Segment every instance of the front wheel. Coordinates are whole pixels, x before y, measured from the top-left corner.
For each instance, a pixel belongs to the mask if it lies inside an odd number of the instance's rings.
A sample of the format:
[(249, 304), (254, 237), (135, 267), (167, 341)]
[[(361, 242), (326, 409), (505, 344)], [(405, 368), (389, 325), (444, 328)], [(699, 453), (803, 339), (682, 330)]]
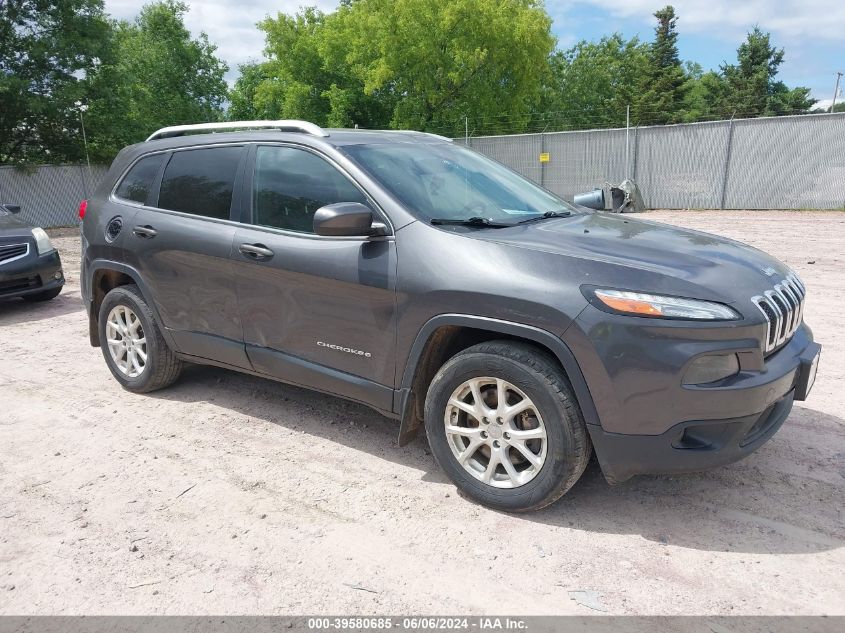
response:
[(462, 492), (483, 505), (506, 511), (532, 511), (553, 503), (571, 488), (586, 468), (592, 449), (582, 415), (568, 381), (556, 361), (542, 350), (520, 342), (494, 341), (473, 346), (449, 360), (437, 373), (428, 390), (425, 409), (425, 426), (431, 450), (437, 462)]
[(178, 378), (183, 364), (167, 345), (151, 311), (136, 285), (124, 285), (113, 289), (106, 295), (100, 307), (98, 323), (102, 351), (107, 364), (113, 375), (123, 387), (130, 391), (144, 393), (167, 387)]

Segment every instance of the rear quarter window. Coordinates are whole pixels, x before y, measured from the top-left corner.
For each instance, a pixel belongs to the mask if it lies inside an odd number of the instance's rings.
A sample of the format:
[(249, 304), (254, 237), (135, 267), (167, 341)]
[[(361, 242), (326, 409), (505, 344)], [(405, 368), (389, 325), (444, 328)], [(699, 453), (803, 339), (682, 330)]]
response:
[(121, 199), (145, 204), (147, 200), (154, 181), (163, 160), (165, 154), (156, 154), (142, 158), (136, 162), (123, 178), (115, 191), (115, 196)]
[(229, 219), (235, 178), (243, 147), (217, 147), (210, 148), (186, 150), (174, 152), (164, 171), (158, 201), (159, 208), (183, 212), (195, 215), (219, 219)]

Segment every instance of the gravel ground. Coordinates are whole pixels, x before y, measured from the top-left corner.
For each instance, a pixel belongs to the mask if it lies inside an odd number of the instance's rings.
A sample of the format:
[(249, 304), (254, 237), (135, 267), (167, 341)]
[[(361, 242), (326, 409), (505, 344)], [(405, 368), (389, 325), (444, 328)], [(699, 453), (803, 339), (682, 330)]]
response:
[(782, 430), (758, 452), (742, 462), (700, 475), (638, 478), (616, 487), (607, 486), (595, 462), (561, 503), (526, 517), (488, 511), (461, 498), (435, 466), (423, 440), (399, 449), (396, 424), (356, 404), (216, 368), (194, 367), (171, 389), (145, 396), (124, 392), (111, 377), (98, 349), (90, 348), (79, 290), (79, 246), (73, 230), (56, 239), (66, 266), (68, 285), (57, 300), (36, 306), (17, 301), (0, 304), (0, 614), (218, 614), (435, 613), (588, 614), (597, 612), (571, 599), (569, 591), (598, 591), (597, 606), (613, 614), (845, 614), (843, 491), (845, 487), (845, 337), (836, 335), (845, 305), (845, 214), (832, 212), (650, 212), (645, 217), (731, 236), (772, 252), (799, 271), (810, 289), (805, 316), (825, 348), (817, 382), (809, 402), (798, 404)]

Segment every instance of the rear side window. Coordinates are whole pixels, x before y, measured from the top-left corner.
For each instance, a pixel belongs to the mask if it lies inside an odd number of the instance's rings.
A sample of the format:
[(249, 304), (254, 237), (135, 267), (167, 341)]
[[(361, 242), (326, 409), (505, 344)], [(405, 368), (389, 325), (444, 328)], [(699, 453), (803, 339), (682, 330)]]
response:
[(327, 161), (307, 151), (289, 147), (262, 146), (257, 148), (253, 189), (253, 224), (313, 234), (313, 215), (319, 207), (340, 202), (354, 202), (367, 203), (366, 198), (356, 186)]
[(146, 203), (153, 183), (164, 158), (164, 154), (155, 154), (143, 158), (136, 162), (123, 179), (114, 193), (119, 198), (140, 203)]
[(163, 177), (157, 207), (217, 219), (229, 219), (232, 196), (236, 172), (242, 151), (242, 147), (218, 147), (174, 152), (165, 169)]

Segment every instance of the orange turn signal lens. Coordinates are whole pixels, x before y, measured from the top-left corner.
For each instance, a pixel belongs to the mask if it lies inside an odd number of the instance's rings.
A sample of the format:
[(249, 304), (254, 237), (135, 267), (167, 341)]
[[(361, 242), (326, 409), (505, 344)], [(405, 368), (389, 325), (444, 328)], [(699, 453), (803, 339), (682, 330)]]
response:
[(742, 317), (733, 309), (724, 304), (696, 299), (651, 294), (611, 289), (595, 289), (594, 294), (597, 299), (606, 306), (616, 312), (637, 316), (693, 320), (735, 320)]
[(648, 302), (644, 301), (627, 298), (623, 298), (605, 295), (599, 290), (595, 294), (605, 305), (617, 311), (648, 316), (662, 316), (663, 314), (660, 308)]

